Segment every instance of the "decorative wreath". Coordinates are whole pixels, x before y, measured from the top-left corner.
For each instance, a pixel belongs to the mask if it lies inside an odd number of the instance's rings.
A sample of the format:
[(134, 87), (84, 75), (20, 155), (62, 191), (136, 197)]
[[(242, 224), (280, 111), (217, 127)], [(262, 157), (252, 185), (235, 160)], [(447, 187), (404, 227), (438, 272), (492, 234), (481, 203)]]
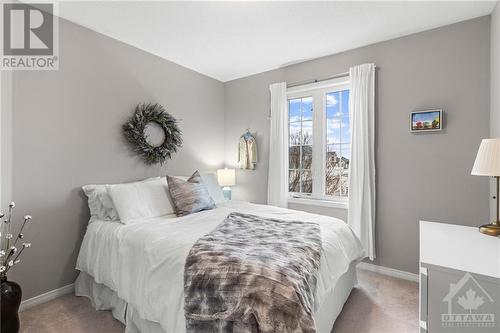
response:
[[(154, 164), (158, 163), (163, 164), (167, 159), (171, 159), (172, 155), (182, 146), (181, 132), (177, 124), (177, 120), (167, 112), (162, 105), (148, 103), (144, 103), (136, 106), (134, 115), (123, 125), (123, 132), (133, 151), (140, 155), (147, 164)], [(147, 136), (144, 132), (146, 125), (152, 122), (157, 123), (163, 130), (165, 134), (165, 138), (162, 144), (154, 146), (147, 141)]]

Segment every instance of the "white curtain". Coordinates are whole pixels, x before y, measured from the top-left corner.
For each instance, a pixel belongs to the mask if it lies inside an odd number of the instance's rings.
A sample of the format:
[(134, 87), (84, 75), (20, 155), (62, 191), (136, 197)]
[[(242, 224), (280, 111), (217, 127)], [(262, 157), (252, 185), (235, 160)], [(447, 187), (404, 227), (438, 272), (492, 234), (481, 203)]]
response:
[(270, 106), (271, 113), (270, 126), (269, 170), (268, 173), (268, 204), (271, 205), (286, 208), (288, 203), (288, 123), (287, 100), (286, 94), (287, 90), (285, 82), (270, 84), (271, 101)]
[(349, 102), (351, 129), (351, 159), (349, 165), (349, 198), (348, 223), (360, 239), (367, 255), (372, 261), (375, 257), (375, 169), (374, 146), (375, 117), (374, 113), (375, 103), (375, 64), (363, 64), (358, 66), (351, 67), (349, 71), (350, 77), (350, 98)]

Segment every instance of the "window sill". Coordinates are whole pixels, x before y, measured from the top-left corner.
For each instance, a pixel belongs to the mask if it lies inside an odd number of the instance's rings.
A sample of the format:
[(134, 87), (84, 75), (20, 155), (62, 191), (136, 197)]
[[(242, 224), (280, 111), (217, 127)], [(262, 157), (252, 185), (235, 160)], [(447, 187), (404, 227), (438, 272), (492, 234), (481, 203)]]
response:
[(344, 209), (348, 209), (348, 203), (344, 201), (340, 201), (326, 200), (310, 198), (305, 198), (289, 197), (288, 202), (294, 204), (308, 205), (335, 208)]

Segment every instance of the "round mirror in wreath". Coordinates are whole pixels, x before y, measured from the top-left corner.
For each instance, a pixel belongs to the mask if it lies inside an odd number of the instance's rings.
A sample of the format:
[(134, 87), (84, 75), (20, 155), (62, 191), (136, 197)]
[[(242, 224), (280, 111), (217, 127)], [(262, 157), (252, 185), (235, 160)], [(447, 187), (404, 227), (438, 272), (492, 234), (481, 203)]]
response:
[(161, 126), (161, 125), (155, 122), (150, 122), (145, 125), (144, 132), (146, 142), (154, 147), (158, 147), (162, 145), (162, 144), (165, 140), (166, 136), (165, 137), (165, 132)]
[(171, 159), (172, 155), (182, 146), (182, 141), (181, 132), (178, 126), (177, 121), (173, 116), (166, 112), (163, 106), (156, 104), (144, 104), (137, 105), (133, 116), (123, 125), (123, 132), (133, 151), (140, 155), (147, 164), (164, 163), (167, 159)]

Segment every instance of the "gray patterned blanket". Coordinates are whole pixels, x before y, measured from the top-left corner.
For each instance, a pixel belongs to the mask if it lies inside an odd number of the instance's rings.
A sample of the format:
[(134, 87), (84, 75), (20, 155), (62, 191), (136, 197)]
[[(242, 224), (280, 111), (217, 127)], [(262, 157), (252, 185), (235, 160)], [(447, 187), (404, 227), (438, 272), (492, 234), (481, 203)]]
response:
[(313, 317), (313, 299), (319, 267), (321, 246), (320, 228), (317, 223), (268, 219), (256, 216), (237, 213), (231, 213), (216, 229), (198, 240), (193, 246), (186, 260), (184, 278), (186, 329), (188, 333), (201, 332), (236, 332), (241, 333), (252, 332), (316, 332)]

